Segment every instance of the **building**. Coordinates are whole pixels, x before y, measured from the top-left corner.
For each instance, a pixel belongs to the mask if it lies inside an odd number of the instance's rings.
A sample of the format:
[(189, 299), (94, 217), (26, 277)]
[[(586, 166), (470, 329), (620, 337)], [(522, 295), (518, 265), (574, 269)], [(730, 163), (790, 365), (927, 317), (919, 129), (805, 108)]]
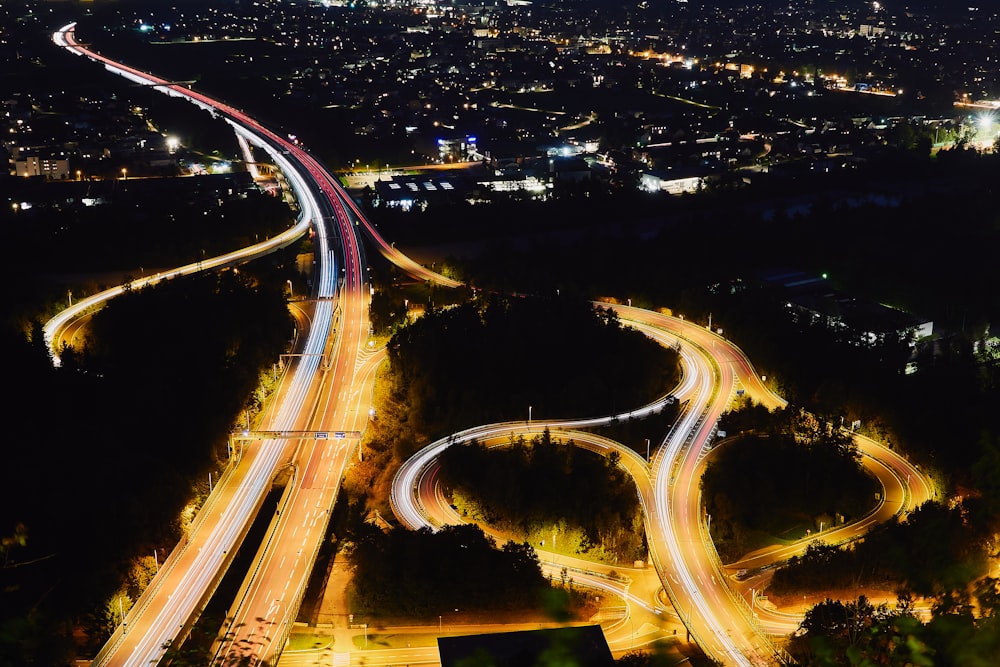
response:
[(478, 160), (482, 157), (478, 150), (476, 137), (471, 135), (452, 138), (441, 138), (437, 140), (438, 156), (441, 163), (450, 163), (472, 161)]
[(539, 659), (547, 653), (567, 658), (567, 662), (559, 664), (571, 664), (577, 667), (613, 667), (614, 660), (600, 625), (589, 625), (525, 631), (437, 638), (442, 667), (456, 667), (460, 665), (487, 664), (497, 667), (523, 667), (545, 663)]
[(53, 152), (46, 153), (22, 153), (12, 161), (13, 165), (12, 174), (21, 177), (43, 176), (48, 180), (63, 180), (69, 178), (70, 172), (68, 156), (63, 152)]
[(553, 181), (568, 182), (578, 182), (591, 180), (591, 171), (588, 163), (583, 157), (568, 157), (558, 156), (549, 158), (549, 173), (550, 177)]
[(686, 169), (682, 168), (648, 171), (642, 173), (640, 180), (640, 188), (649, 192), (665, 192), (672, 194), (694, 193), (705, 186), (704, 170), (697, 168)]
[(377, 204), (409, 210), (415, 206), (422, 208), (437, 201), (462, 199), (468, 191), (468, 187), (464, 180), (444, 174), (428, 173), (417, 175), (405, 175), (393, 176), (385, 180), (381, 179), (375, 182), (375, 191)]
[(796, 271), (777, 271), (763, 277), (764, 283), (772, 287), (782, 287), (781, 297), (785, 302), (785, 306), (795, 321), (850, 332), (850, 339), (855, 345), (866, 346), (880, 344), (892, 339), (899, 340), (909, 339), (910, 346), (914, 347), (919, 340), (933, 336), (933, 322), (894, 307), (845, 294), (834, 289), (824, 276), (815, 276)]

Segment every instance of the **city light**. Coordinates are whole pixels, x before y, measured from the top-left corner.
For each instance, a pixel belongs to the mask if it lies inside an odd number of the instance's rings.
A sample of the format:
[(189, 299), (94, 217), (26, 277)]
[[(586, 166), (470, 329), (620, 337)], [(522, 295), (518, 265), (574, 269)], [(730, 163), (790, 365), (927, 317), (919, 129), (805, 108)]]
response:
[[(51, 37), (59, 49), (36, 49), (38, 19), (4, 12), (31, 27), (20, 45), (20, 24), (3, 31), (19, 73), (42, 64), (47, 86), (72, 51), (103, 65), (76, 82), (77, 68), (53, 91), (11, 90), (0, 109), (12, 189), (2, 210), (13, 228), (32, 228), (68, 207), (105, 207), (117, 198), (139, 209), (164, 188), (220, 189), (192, 200), (199, 220), (210, 220), (229, 197), (289, 206), (318, 268), (301, 261), (297, 302), (309, 311), (311, 331), (337, 324), (337, 339), (294, 364), (303, 385), (289, 384), (288, 401), (301, 401), (313, 370), (329, 371), (329, 387), (352, 379), (349, 353), (374, 358), (386, 338), (365, 317), (366, 301), (389, 293), (366, 272), (357, 233), (419, 283), (451, 278), (408, 260), (405, 235), (399, 249), (378, 237), (379, 217), (447, 220), (445, 206), (473, 206), (454, 215), (457, 224), (425, 226), (487, 236), (552, 234), (551, 246), (562, 248), (571, 231), (606, 225), (653, 238), (668, 218), (686, 222), (680, 242), (700, 233), (705, 249), (744, 237), (728, 233), (729, 217), (761, 236), (792, 221), (806, 255), (786, 254), (785, 261), (813, 266), (824, 261), (810, 222), (836, 227), (834, 212), (856, 207), (887, 229), (906, 192), (909, 221), (883, 238), (903, 239), (913, 274), (871, 283), (871, 290), (922, 285), (918, 269), (947, 261), (942, 276), (989, 269), (988, 244), (964, 252), (919, 253), (908, 248), (925, 241), (932, 193), (942, 205), (983, 195), (965, 184), (991, 165), (1000, 134), (1000, 76), (992, 48), (1000, 13), (976, 6), (954, 8), (973, 19), (961, 25), (883, 1), (809, 3), (808, 13), (755, 5), (748, 11), (687, 6), (687, 0), (626, 2), (614, 12), (573, 14), (572, 4), (516, 0), (472, 6), (435, 0), (313, 0), (302, 3), (237, 3), (223, 12), (181, 12), (167, 3), (115, 12), (92, 34), (69, 23)], [(643, 307), (667, 310), (667, 284), (689, 259), (700, 271), (747, 275), (765, 245), (747, 244), (741, 255), (648, 243), (651, 254), (616, 251), (635, 235), (599, 248), (595, 234), (596, 259), (520, 262), (520, 251), (503, 265), (513, 271), (573, 268), (557, 281), (537, 280), (538, 289), (578, 293), (595, 274), (623, 268), (621, 290), (608, 297), (629, 325), (678, 351), (684, 364), (683, 406), (666, 436), (633, 438), (645, 446), (648, 564), (693, 643), (730, 665), (758, 664), (772, 636), (730, 604), (742, 594), (714, 565), (713, 538), (724, 535), (725, 513), (701, 514), (695, 487), (699, 449), (709, 452), (731, 398), (753, 392), (758, 379), (708, 315), (708, 324), (642, 320)], [(190, 600), (168, 595), (163, 609), (188, 609), (235, 534), (235, 508), (205, 513), (224, 528), (187, 551), (183, 586), (197, 593)], [(902, 253), (872, 244), (867, 225), (851, 225), (843, 236), (858, 258), (835, 263), (836, 285), (857, 285), (880, 270), (893, 277)], [(988, 335), (990, 308), (974, 284), (957, 304), (939, 308), (952, 335)], [(199, 262), (163, 273), (144, 257), (129, 288), (216, 268), (236, 272), (243, 250), (225, 262), (202, 249)], [(225, 133), (185, 127), (186, 119), (144, 99), (154, 91), (189, 101), (207, 113)], [(413, 476), (399, 481), (396, 519), (411, 527), (428, 520)], [(473, 426), (433, 447), (525, 430), (519, 407), (510, 424)], [(376, 418), (366, 392), (355, 392), (332, 428)], [(969, 207), (942, 239), (976, 240), (982, 207)], [(829, 302), (831, 274), (818, 272), (807, 277), (832, 313), (860, 307), (855, 301)], [(130, 613), (119, 598), (114, 605), (122, 623), (112, 639), (139, 636), (141, 604)], [(526, 424), (536, 432), (554, 425), (544, 400), (531, 397)], [(150, 57), (126, 65), (111, 34), (122, 36)], [(294, 618), (295, 597), (265, 590), (261, 596)], [(813, 317), (802, 298), (779, 297), (791, 317)], [(710, 289), (733, 303), (747, 287), (720, 281)], [(631, 421), (638, 411), (576, 422), (581, 427)], [(146, 662), (164, 647), (161, 635), (131, 654)], [(867, 328), (858, 336), (836, 336), (838, 344), (881, 344)], [(767, 595), (750, 589), (750, 615), (766, 614)], [(174, 633), (186, 618), (153, 621), (155, 633)], [(737, 216), (725, 215), (733, 201), (762, 202)], [(423, 311), (423, 300), (401, 301), (403, 318)], [(338, 476), (326, 462), (294, 473)], [(798, 367), (767, 371), (791, 385)], [(442, 289), (427, 299), (427, 309), (446, 308)], [(857, 170), (846, 188), (826, 174)], [(831, 356), (817, 349), (800, 358), (824, 364)], [(920, 373), (927, 365), (914, 354), (904, 372)], [(822, 191), (821, 206), (799, 200), (807, 180), (809, 198)], [(112, 91), (101, 78), (110, 73), (127, 81)], [(207, 97), (222, 82), (229, 103)], [(831, 536), (835, 525), (828, 519), (811, 524)], [(241, 144), (240, 154), (227, 149), (232, 128)], [(944, 289), (926, 290), (919, 303), (939, 298)], [(922, 345), (932, 334), (919, 328), (911, 337)], [(919, 160), (920, 170), (895, 169), (907, 160)], [(782, 315), (751, 323), (779, 327)], [(942, 401), (962, 395), (941, 386)], [(271, 417), (284, 424), (296, 407)], [(719, 304), (715, 322), (732, 320)], [(643, 455), (634, 441), (623, 456)], [(247, 618), (273, 616), (266, 606)], [(242, 210), (225, 208), (227, 224)], [(84, 297), (75, 285), (69, 304)], [(832, 376), (848, 365), (829, 363)]]

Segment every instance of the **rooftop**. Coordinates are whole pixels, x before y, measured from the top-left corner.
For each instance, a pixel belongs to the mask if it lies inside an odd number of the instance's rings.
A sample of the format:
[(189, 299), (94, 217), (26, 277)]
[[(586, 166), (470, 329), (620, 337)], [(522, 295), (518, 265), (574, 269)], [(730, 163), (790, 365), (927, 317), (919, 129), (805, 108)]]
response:
[[(439, 637), (438, 644), (442, 667), (456, 667), (461, 664), (473, 664), (470, 660), (482, 658), (490, 661), (486, 662), (481, 660), (475, 664), (489, 664), (495, 667), (529, 667), (540, 664), (572, 664), (578, 667), (611, 667), (615, 662), (600, 625), (572, 627), (452, 637)], [(543, 662), (547, 656), (561, 658), (553, 662)]]

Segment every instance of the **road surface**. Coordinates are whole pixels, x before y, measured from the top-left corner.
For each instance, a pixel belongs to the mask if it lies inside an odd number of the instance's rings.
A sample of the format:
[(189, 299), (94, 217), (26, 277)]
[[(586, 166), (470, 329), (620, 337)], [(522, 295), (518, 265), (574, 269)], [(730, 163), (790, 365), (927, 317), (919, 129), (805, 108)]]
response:
[[(294, 592), (304, 587), (329, 514), (321, 504), (331, 506), (348, 446), (342, 441), (317, 437), (313, 440), (283, 437), (310, 431), (358, 431), (368, 412), (369, 401), (360, 394), (375, 374), (356, 372), (368, 333), (364, 255), (338, 189), (330, 185), (329, 173), (303, 149), (267, 130), (243, 113), (200, 94), (112, 61), (77, 44), (72, 23), (55, 32), (53, 41), (71, 51), (103, 63), (110, 71), (191, 101), (224, 117), (242, 139), (267, 152), (289, 180), (302, 212), (297, 227), (266, 248), (254, 248), (173, 270), (149, 281), (233, 263), (298, 239), (310, 226), (314, 229), (317, 264), (309, 333), (279, 392), (283, 399), (268, 423), (259, 427), (270, 435), (242, 447), (229, 472), (218, 482), (183, 543), (178, 546), (94, 661), (98, 665), (155, 664), (167, 644), (182, 639), (217, 585), (260, 506), (278, 467), (292, 456), (293, 476), (292, 494), (286, 499), (287, 521), (298, 521), (310, 528), (296, 552), (296, 567), (281, 568), (285, 561), (256, 570), (267, 574), (282, 568), (288, 574), (279, 583), (267, 579), (250, 588), (239, 611), (249, 618), (263, 618), (269, 638), (278, 637), (297, 612)], [(277, 559), (288, 559), (284, 519), (273, 543), (285, 549), (267, 553)], [(281, 642), (250, 640), (261, 658), (273, 656)], [(54, 333), (83, 311), (78, 309), (49, 324)], [(271, 582), (281, 591), (280, 605), (260, 597), (272, 595)], [(91, 302), (76, 305), (81, 310), (116, 295), (112, 290)], [(338, 309), (339, 331), (332, 329), (335, 303)], [(249, 624), (239, 624), (233, 631), (257, 631)], [(331, 248), (331, 238), (341, 241), (340, 248)], [(284, 599), (290, 587), (294, 594)]]
[[(234, 606), (229, 636), (218, 646), (221, 655), (248, 657), (253, 664), (279, 656), (289, 624), (293, 621), (352, 447), (348, 441), (317, 436), (311, 440), (280, 437), (250, 442), (202, 509), (185, 544), (179, 545), (94, 664), (147, 664), (159, 658), (165, 643), (183, 636), (221, 576), (261, 502), (278, 464), (290, 456), (293, 479), (253, 573)], [(622, 319), (667, 344), (681, 345), (686, 372), (682, 385), (673, 393), (688, 402), (676, 426), (636, 476), (646, 513), (652, 559), (677, 613), (706, 653), (727, 665), (772, 664), (779, 655), (762, 634), (759, 619), (728, 583), (707, 534), (697, 489), (699, 466), (714, 437), (717, 419), (728, 407), (737, 387), (770, 408), (783, 403), (762, 384), (743, 353), (724, 339), (683, 320), (631, 307), (615, 306)], [(362, 372), (368, 334), (366, 265), (356, 229), (364, 231), (381, 253), (413, 276), (453, 287), (460, 283), (423, 268), (382, 240), (328, 170), (298, 145), (274, 134), (238, 110), (191, 90), (109, 60), (75, 43), (73, 23), (54, 33), (55, 43), (105, 64), (109, 70), (172, 95), (183, 97), (227, 119), (241, 139), (267, 152), (290, 181), (303, 210), (299, 225), (281, 243), (293, 243), (311, 224), (319, 236), (317, 299), (304, 355), (294, 365), (280, 404), (266, 430), (270, 433), (360, 432), (365, 422), (373, 372)], [(872, 523), (911, 509), (931, 488), (916, 470), (875, 443), (864, 444), (865, 460), (878, 461), (888, 485), (882, 506), (865, 520)], [(423, 470), (445, 444), (438, 442), (419, 452), (398, 474), (392, 501), (400, 521), (412, 527), (423, 525), (426, 487), (411, 501)], [(469, 430), (448, 439), (448, 443), (505, 436), (514, 431), (573, 428), (641, 416), (674, 397), (666, 398), (621, 415), (557, 423), (492, 425)], [(853, 525), (824, 533), (824, 539), (852, 539), (868, 525)], [(57, 331), (99, 300), (81, 304), (45, 331)], [(789, 556), (789, 550), (775, 550), (745, 564), (754, 567)], [(206, 268), (201, 262), (146, 279), (152, 282)], [(222, 258), (214, 266), (237, 262), (268, 249), (259, 247)], [(339, 306), (341, 329), (332, 329), (333, 303)], [(328, 239), (338, 239), (341, 246), (331, 250)], [(914, 494), (911, 482), (925, 487)], [(116, 295), (113, 288), (102, 299)]]
[[(792, 545), (765, 550), (740, 563), (722, 567), (708, 534), (698, 488), (704, 457), (711, 447), (719, 416), (728, 408), (739, 387), (753, 400), (773, 409), (785, 403), (767, 389), (744, 354), (730, 342), (700, 326), (672, 317), (627, 306), (615, 306), (623, 323), (634, 326), (662, 344), (679, 349), (685, 374), (671, 395), (687, 405), (668, 437), (657, 447), (648, 464), (632, 450), (609, 440), (571, 429), (637, 416), (658, 403), (614, 416), (539, 423), (512, 422), (472, 428), (426, 446), (402, 466), (393, 483), (393, 510), (402, 523), (414, 529), (426, 526), (435, 528), (462, 520), (448, 505), (436, 481), (436, 460), (445, 447), (472, 441), (501, 444), (514, 434), (538, 433), (547, 428), (555, 438), (600, 452), (619, 451), (623, 467), (633, 475), (644, 508), (651, 555), (663, 587), (676, 612), (702, 649), (711, 657), (726, 665), (768, 665), (782, 662), (785, 656), (770, 642), (768, 634), (786, 634), (797, 627), (799, 618), (758, 609), (731, 576), (740, 569), (763, 567), (801, 553), (812, 539), (850, 541), (876, 524), (913, 509), (933, 494), (921, 473), (898, 454), (870, 440), (859, 440), (863, 464), (883, 483), (882, 501), (873, 512), (856, 523), (840, 527)], [(543, 563), (551, 556), (540, 550)]]

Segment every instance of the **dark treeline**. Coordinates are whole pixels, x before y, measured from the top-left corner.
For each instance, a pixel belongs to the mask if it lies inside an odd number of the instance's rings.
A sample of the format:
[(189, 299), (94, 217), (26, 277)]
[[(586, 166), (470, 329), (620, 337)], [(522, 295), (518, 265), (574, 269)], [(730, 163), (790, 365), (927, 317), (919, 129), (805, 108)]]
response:
[(807, 424), (791, 411), (779, 411), (779, 416), (761, 430), (743, 434), (714, 452), (701, 479), (706, 509), (711, 516), (711, 533), (721, 557), (726, 561), (736, 560), (750, 548), (758, 546), (752, 539), (754, 534), (780, 535), (791, 529), (798, 529), (793, 537), (800, 537), (804, 525), (810, 530), (826, 529), (861, 517), (873, 507), (877, 482), (866, 475), (860, 465), (857, 449), (847, 434)]
[(789, 652), (802, 664), (816, 666), (887, 664), (892, 665), (918, 665), (925, 666), (951, 664), (983, 664), (976, 662), (941, 662), (935, 655), (936, 651), (921, 636), (921, 624), (909, 599), (901, 596), (893, 608), (886, 604), (873, 604), (862, 594), (856, 600), (844, 601), (828, 599), (807, 611), (799, 633), (790, 638)]
[(932, 619), (923, 622), (908, 595), (901, 595), (895, 606), (873, 604), (863, 595), (852, 601), (826, 600), (807, 611), (800, 631), (792, 637), (788, 649), (799, 664), (820, 667), (879, 664), (883, 665), (953, 667), (994, 664), (1000, 648), (1000, 580), (988, 578), (967, 595), (942, 599), (934, 606)]
[[(693, 317), (705, 317), (715, 306), (704, 292), (706, 286), (741, 279), (746, 283), (762, 270), (788, 267), (831, 275), (836, 285), (906, 307), (949, 326), (961, 324), (962, 312), (940, 296), (947, 286), (963, 286), (962, 298), (977, 303), (964, 314), (969, 326), (996, 306), (964, 288), (973, 284), (995, 284), (996, 278), (980, 260), (989, 244), (965, 247), (968, 239), (995, 238), (990, 204), (995, 198), (1000, 158), (967, 150), (941, 151), (934, 160), (911, 151), (887, 149), (856, 170), (837, 174), (802, 173), (793, 177), (759, 174), (748, 187), (710, 186), (700, 195), (673, 196), (610, 188), (594, 183), (569, 186), (547, 203), (513, 195), (488, 206), (433, 203), (423, 212), (377, 208), (369, 214), (388, 239), (419, 244), (445, 240), (493, 241), (489, 252), (466, 265), (473, 282), (483, 288), (541, 294), (576, 288), (590, 295), (625, 294), (652, 303), (665, 303)], [(954, 230), (943, 231), (934, 221), (952, 219), (956, 200), (978, 215), (959, 215)], [(707, 256), (683, 251), (701, 244), (707, 227), (714, 241)], [(897, 205), (864, 204), (866, 194)]]
[[(217, 433), (242, 406), (245, 394), (232, 395), (225, 387), (232, 385), (252, 390), (258, 381), (259, 372), (274, 363), (287, 346), (294, 325), (285, 305), (284, 287), (273, 270), (260, 273), (232, 270), (171, 280), (139, 290), (128, 290), (108, 307), (95, 314), (87, 333), (88, 343), (82, 351), (62, 355), (64, 365), (97, 371), (127, 392), (133, 392), (136, 383), (154, 378), (199, 407), (193, 415), (189, 410), (182, 413), (190, 422), (186, 428), (206, 428), (208, 433)], [(150, 407), (162, 414), (163, 421), (154, 423), (169, 427), (173, 404), (181, 401), (180, 395), (166, 404)], [(202, 366), (211, 371), (192, 387), (188, 384)], [(215, 423), (221, 413), (224, 424)], [(268, 324), (258, 322), (264, 316)]]
[[(645, 558), (643, 521), (633, 481), (618, 465), (618, 455), (606, 457), (551, 438), (547, 430), (528, 441), (518, 437), (505, 447), (489, 448), (476, 443), (448, 448), (441, 457), (441, 473), (445, 488), (471, 502), (472, 508), (458, 506), (502, 531), (520, 535), (549, 534), (562, 527), (562, 549), (627, 563)], [(565, 533), (567, 525), (572, 533), (582, 532), (583, 540), (578, 542)]]
[[(254, 189), (247, 173), (183, 178), (172, 178), (33, 184), (39, 200), (76, 199), (72, 206), (63, 202), (56, 208), (26, 211), (18, 214), (16, 224), (4, 225), (0, 237), (10, 247), (44, 250), (46, 263), (57, 268), (61, 274), (133, 271), (138, 279), (140, 267), (153, 271), (157, 267), (174, 266), (221, 254), (268, 238), (288, 229), (294, 222), (294, 217), (285, 201)], [(15, 259), (31, 269), (39, 259), (33, 253)], [(103, 198), (108, 203), (92, 206), (82, 205), (80, 197)], [(17, 184), (22, 193), (25, 186)]]
[(361, 524), (365, 527), (356, 532), (349, 556), (354, 570), (349, 594), (353, 613), (386, 616), (427, 616), (459, 609), (525, 610), (542, 608), (549, 588), (533, 548), (526, 544), (506, 543), (500, 548), (475, 525), (446, 526), (439, 531), (394, 529), (386, 532), (368, 524)]
[(207, 491), (209, 471), (217, 475), (225, 460), (227, 434), (265, 370), (269, 371), (292, 333), (281, 281), (274, 278), (275, 269), (263, 261), (259, 266), (198, 278), (172, 280), (121, 296), (95, 315), (87, 348), (64, 352), (62, 368), (51, 366), (38, 329), (29, 343), (10, 333), (8, 362), (20, 389), (6, 396), (8, 413), (16, 416), (6, 427), (11, 445), (5, 455), (7, 474), (0, 496), (0, 527), (4, 541), (0, 572), (0, 665), (57, 664), (73, 657), (73, 628), (83, 628), (88, 638), (83, 653), (94, 650), (118, 617), (117, 591), (124, 595), (126, 604), (138, 596), (145, 576), (135, 562), (145, 559), (152, 570), (154, 549), (162, 560), (184, 530), (183, 507)]
[[(970, 471), (982, 455), (981, 433), (1000, 433), (994, 418), (1000, 384), (997, 364), (980, 364), (972, 353), (972, 344), (983, 339), (988, 323), (1000, 321), (995, 295), (1000, 289), (990, 252), (1000, 241), (996, 204), (1000, 158), (957, 149), (910, 161), (902, 153), (889, 151), (843, 183), (825, 190), (807, 181), (781, 182), (812, 206), (810, 215), (786, 215), (789, 198), (763, 185), (723, 196), (707, 192), (693, 210), (679, 211), (667, 202), (658, 216), (650, 213), (640, 222), (632, 213), (606, 216), (607, 228), (597, 229), (595, 218), (581, 217), (582, 234), (561, 239), (537, 235), (491, 245), (462, 269), (480, 287), (546, 294), (580, 292), (586, 297), (616, 296), (647, 307), (666, 306), (694, 321), (712, 321), (743, 349), (786, 399), (815, 413), (860, 419), (864, 430), (904, 448), (922, 464), (932, 465), (954, 484), (971, 484)], [(905, 376), (902, 369), (912, 350), (905, 337), (859, 344), (861, 331), (828, 329), (791, 319), (780, 290), (768, 288), (757, 279), (763, 271), (789, 268), (830, 276), (828, 286), (857, 297), (898, 306), (933, 320), (938, 343), (919, 348), (920, 372)], [(897, 205), (848, 205), (851, 195), (869, 193), (896, 201)], [(712, 230), (713, 246), (708, 257), (683, 250), (701, 245), (706, 228)], [(956, 201), (962, 201), (962, 215), (955, 215)]]
[(943, 600), (967, 595), (987, 569), (987, 559), (995, 555), (995, 536), (1000, 530), (1000, 496), (996, 480), (1000, 478), (1000, 455), (996, 444), (985, 440), (981, 445), (985, 453), (971, 472), (976, 491), (947, 504), (927, 502), (899, 522), (878, 528), (856, 544), (841, 548), (820, 545), (793, 559), (775, 573), (772, 586), (776, 592), (790, 592), (828, 585), (835, 587), (845, 585), (876, 585), (898, 589), (909, 594)]
[(794, 557), (776, 572), (769, 588), (778, 595), (820, 588), (834, 589), (873, 586), (923, 597), (936, 598), (966, 593), (986, 571), (989, 535), (968, 525), (963, 507), (950, 508), (939, 503), (928, 502), (913, 512), (905, 520), (878, 528), (867, 535), (864, 540), (843, 548), (824, 544), (812, 544), (803, 555)]
[(649, 340), (644, 334), (622, 325), (614, 312), (571, 299), (514, 298), (490, 298), (484, 303), (470, 303), (447, 309), (432, 310), (394, 335), (388, 346), (398, 396), (411, 407), (410, 422), (418, 432), (440, 436), (469, 426), (491, 422), (529, 418), (529, 409), (536, 420), (608, 414), (645, 405), (674, 387), (680, 375), (676, 353)]

